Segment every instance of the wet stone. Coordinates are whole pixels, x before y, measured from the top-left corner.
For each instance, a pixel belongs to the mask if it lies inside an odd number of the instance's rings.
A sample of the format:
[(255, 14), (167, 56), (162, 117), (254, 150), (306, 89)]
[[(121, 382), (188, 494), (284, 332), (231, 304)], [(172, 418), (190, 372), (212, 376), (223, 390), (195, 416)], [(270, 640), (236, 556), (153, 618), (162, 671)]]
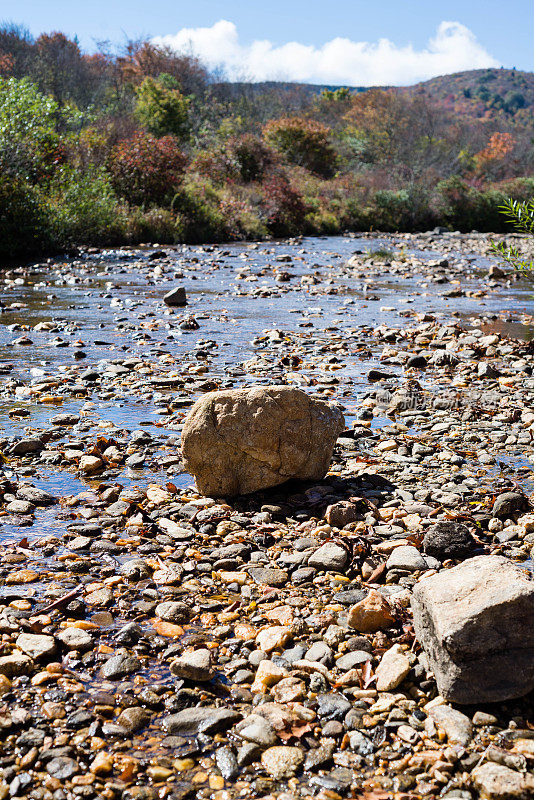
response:
[(103, 677), (112, 680), (116, 680), (124, 677), (141, 669), (141, 662), (135, 657), (123, 655), (116, 655), (107, 660), (100, 670)]

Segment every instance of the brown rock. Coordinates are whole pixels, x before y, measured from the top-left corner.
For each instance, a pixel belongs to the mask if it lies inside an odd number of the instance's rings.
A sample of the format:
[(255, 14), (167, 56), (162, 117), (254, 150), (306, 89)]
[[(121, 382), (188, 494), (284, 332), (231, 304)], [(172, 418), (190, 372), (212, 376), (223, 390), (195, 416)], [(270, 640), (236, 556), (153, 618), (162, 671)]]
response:
[(195, 403), (185, 422), (182, 435), (182, 448), (185, 468), (195, 476), (199, 491), (210, 496), (228, 496), (247, 493), (280, 484), (292, 478), (317, 480), (323, 478), (329, 467), (335, 441), (345, 425), (343, 416), (339, 410), (324, 401), (315, 399), (298, 389), (286, 386), (256, 387), (207, 393)]
[(375, 590), (370, 590), (368, 595), (363, 600), (351, 607), (349, 611), (348, 622), (350, 626), (363, 633), (370, 633), (388, 628), (395, 623), (395, 619), (391, 607), (381, 593)]
[(340, 501), (327, 507), (325, 514), (325, 518), (328, 524), (341, 529), (353, 522), (360, 520), (367, 509), (363, 500), (358, 500), (360, 502)]
[(534, 796), (534, 776), (517, 772), (504, 766), (488, 762), (476, 767), (472, 773), (472, 780), (475, 787), (478, 791), (482, 800), (528, 800)]

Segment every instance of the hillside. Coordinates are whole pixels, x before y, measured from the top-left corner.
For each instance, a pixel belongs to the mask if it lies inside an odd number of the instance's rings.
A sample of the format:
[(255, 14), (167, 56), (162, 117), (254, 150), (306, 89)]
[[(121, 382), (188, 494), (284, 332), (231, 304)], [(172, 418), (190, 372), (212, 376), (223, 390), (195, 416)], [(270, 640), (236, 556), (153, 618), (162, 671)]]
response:
[(491, 119), (501, 117), (520, 123), (531, 123), (534, 119), (534, 73), (518, 71), (514, 69), (482, 69), (462, 72), (438, 77), (400, 90), (411, 95), (425, 95), (446, 109), (460, 115), (483, 119)]
[[(441, 76), (407, 87), (382, 87), (413, 96), (424, 95), (446, 110), (462, 116), (484, 120), (494, 120), (498, 118), (521, 125), (534, 123), (534, 73), (518, 71), (514, 69), (482, 69), (467, 71)], [(296, 97), (301, 97), (304, 104), (312, 96), (326, 89), (333, 90), (339, 86), (270, 81), (254, 83), (232, 83), (224, 82), (214, 86), (224, 95), (235, 99), (239, 97), (255, 97), (272, 93), (291, 96), (291, 102), (295, 102)], [(367, 87), (350, 87), (353, 92), (366, 92)]]

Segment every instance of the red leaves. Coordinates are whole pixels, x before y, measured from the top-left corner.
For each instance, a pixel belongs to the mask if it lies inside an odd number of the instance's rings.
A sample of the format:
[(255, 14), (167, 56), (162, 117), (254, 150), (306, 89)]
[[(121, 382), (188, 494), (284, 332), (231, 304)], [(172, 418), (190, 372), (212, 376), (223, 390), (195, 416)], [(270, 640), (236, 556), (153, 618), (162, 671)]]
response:
[(173, 136), (166, 136), (159, 138), (143, 133), (137, 133), (132, 137), (122, 141), (113, 149), (108, 164), (115, 190), (129, 201), (136, 204), (157, 203), (162, 202), (178, 188), (186, 163), (186, 157)]

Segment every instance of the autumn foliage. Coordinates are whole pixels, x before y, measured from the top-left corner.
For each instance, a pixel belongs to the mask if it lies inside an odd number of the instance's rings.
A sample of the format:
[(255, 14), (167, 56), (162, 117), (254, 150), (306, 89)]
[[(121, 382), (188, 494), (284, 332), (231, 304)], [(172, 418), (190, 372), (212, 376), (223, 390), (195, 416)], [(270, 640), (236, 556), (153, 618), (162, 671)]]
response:
[(287, 84), (233, 84), (212, 73), (196, 57), (145, 41), (130, 41), (120, 48), (102, 44), (97, 53), (85, 54), (76, 40), (56, 31), (34, 37), (20, 25), (0, 25), (0, 220), (4, 225), (0, 239), (0, 258), (85, 244), (111, 244), (154, 240), (199, 242), (364, 230), (417, 230), (442, 225), (461, 230), (507, 230), (508, 222), (498, 212), (508, 196), (521, 203), (534, 195), (534, 146), (532, 136), (534, 80), (514, 70), (480, 70), (439, 78), (409, 89), (358, 89)]
[(113, 148), (108, 163), (113, 185), (118, 194), (134, 204), (141, 205), (162, 203), (171, 197), (180, 184), (186, 162), (186, 157), (173, 137), (169, 136), (158, 138), (145, 133), (137, 133), (131, 138), (121, 142)]

